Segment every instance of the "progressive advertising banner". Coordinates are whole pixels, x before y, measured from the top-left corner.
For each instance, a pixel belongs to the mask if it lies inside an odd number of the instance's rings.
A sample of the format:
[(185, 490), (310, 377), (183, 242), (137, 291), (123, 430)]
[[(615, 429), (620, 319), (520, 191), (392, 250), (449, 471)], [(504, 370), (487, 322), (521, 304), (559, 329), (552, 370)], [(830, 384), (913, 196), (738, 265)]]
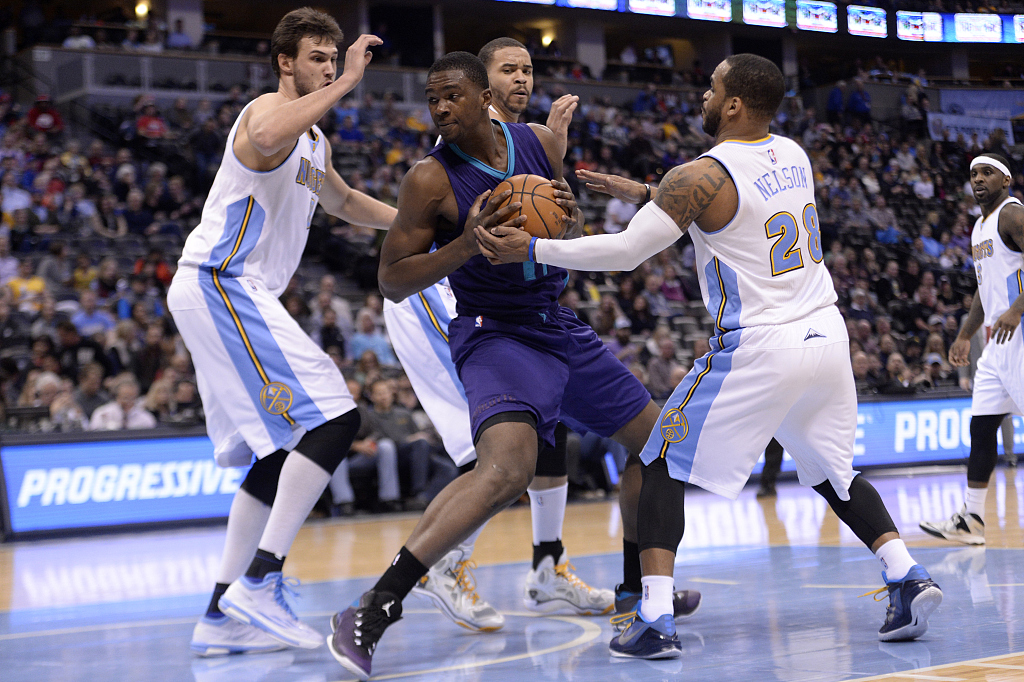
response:
[(221, 468), (214, 462), (212, 442), (205, 436), (195, 436), (87, 442), (3, 445), (0, 450), (9, 532), (19, 533), (194, 520), (226, 517), (234, 495), (247, 472), (247, 468)]
[[(965, 463), (970, 453), (970, 397), (859, 403), (858, 418), (854, 447), (854, 468), (865, 467), (907, 466), (927, 462), (950, 462)], [(1020, 452), (1024, 438), (1024, 419), (1014, 416), (1016, 452)], [(794, 470), (794, 464), (787, 454), (782, 470)], [(754, 470), (759, 473), (763, 465), (763, 459)]]
[(938, 141), (945, 140), (955, 141), (959, 135), (963, 135), (964, 140), (970, 142), (972, 135), (977, 135), (979, 142), (984, 143), (984, 139), (990, 135), (994, 129), (1002, 129), (1005, 134), (1007, 144), (1012, 146), (1014, 142), (1011, 122), (1007, 120), (980, 117), (928, 112), (928, 126), (931, 139)]

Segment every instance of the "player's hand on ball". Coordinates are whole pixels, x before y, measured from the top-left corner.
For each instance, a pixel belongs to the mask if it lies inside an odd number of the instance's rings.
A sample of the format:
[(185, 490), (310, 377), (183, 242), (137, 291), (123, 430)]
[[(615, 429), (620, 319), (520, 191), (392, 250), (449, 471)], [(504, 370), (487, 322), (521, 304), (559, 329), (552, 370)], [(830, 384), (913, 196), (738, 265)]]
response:
[(992, 340), (1000, 344), (1007, 342), (1013, 337), (1014, 332), (1021, 320), (1021, 316), (1012, 307), (999, 317), (992, 327)]
[(477, 227), (475, 233), (481, 254), (485, 256), (492, 265), (523, 262), (529, 260), (529, 246), (532, 236), (524, 230), (514, 225), (505, 224), (492, 227), (488, 229)]
[(559, 216), (558, 220), (562, 223), (563, 229), (566, 233), (574, 233), (577, 231), (582, 231), (582, 224), (577, 225), (577, 218), (582, 219), (582, 214), (578, 212), (578, 205), (569, 185), (562, 180), (552, 180), (551, 184), (555, 189), (554, 196), (558, 205), (563, 207), (566, 211), (567, 215)]
[[(476, 230), (489, 230), (497, 226), (506, 225), (517, 230), (519, 226), (526, 221), (526, 216), (511, 218), (521, 207), (521, 202), (512, 202), (499, 208), (500, 204), (510, 197), (512, 192), (508, 190), (492, 195), (490, 189), (478, 196), (468, 212), (463, 234), (463, 240), (473, 255), (480, 252)], [(484, 207), (483, 201), (488, 201)]]
[(969, 364), (970, 340), (957, 339), (951, 344), (949, 352), (949, 358), (950, 364), (957, 367), (966, 366)]
[(343, 75), (353, 80), (357, 83), (362, 79), (364, 71), (372, 59), (372, 53), (368, 50), (372, 46), (380, 45), (384, 42), (376, 35), (363, 34), (346, 50)]
[(639, 204), (645, 200), (647, 190), (644, 184), (618, 176), (605, 174), (581, 169), (576, 172), (578, 178), (586, 183), (586, 187), (591, 190), (607, 194), (627, 203)]

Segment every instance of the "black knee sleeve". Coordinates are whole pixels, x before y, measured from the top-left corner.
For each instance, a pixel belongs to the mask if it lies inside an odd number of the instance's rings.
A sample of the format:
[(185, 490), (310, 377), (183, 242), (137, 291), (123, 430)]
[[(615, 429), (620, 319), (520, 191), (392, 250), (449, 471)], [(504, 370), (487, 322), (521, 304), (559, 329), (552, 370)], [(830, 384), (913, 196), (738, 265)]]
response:
[(332, 475), (338, 466), (348, 454), (361, 424), (361, 418), (358, 409), (354, 409), (309, 431), (301, 439), (295, 449)]
[(875, 488), (861, 476), (857, 475), (853, 480), (849, 489), (850, 498), (847, 502), (840, 499), (829, 481), (814, 486), (814, 490), (823, 496), (836, 514), (869, 549), (878, 538), (887, 533), (898, 531)]
[(538, 444), (538, 457), (535, 475), (553, 477), (566, 476), (568, 471), (567, 464), (566, 448), (568, 429), (563, 423), (559, 422), (555, 428), (555, 447), (550, 447), (540, 440)]
[(972, 417), (970, 424), (971, 445), (967, 477), (968, 481), (987, 484), (996, 465), (998, 455), (997, 450), (997, 434), (1001, 424), (1006, 415), (981, 415)]
[(240, 487), (254, 497), (268, 506), (272, 506), (275, 499), (280, 473), (288, 453), (286, 450), (278, 450), (273, 453), (255, 462), (251, 467)]
[(666, 462), (662, 457), (642, 468), (642, 481), (637, 514), (638, 521), (637, 526), (638, 544), (641, 552), (647, 549), (655, 548), (664, 549), (675, 553), (682, 538), (685, 526), (684, 503), (685, 484), (670, 477)]
[(502, 412), (491, 416), (482, 423), (475, 434), (473, 440), (474, 446), (478, 443), (484, 432), (491, 427), (498, 424), (513, 422), (530, 424), (535, 431), (537, 428), (537, 420), (532, 412), (524, 411), (511, 411), (507, 412)]

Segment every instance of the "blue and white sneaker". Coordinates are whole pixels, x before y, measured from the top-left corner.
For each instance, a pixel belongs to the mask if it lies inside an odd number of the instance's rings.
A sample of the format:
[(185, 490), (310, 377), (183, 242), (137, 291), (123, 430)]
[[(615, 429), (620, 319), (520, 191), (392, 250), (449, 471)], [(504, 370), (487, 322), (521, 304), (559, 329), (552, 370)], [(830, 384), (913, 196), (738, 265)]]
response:
[(222, 656), (226, 655), (269, 652), (285, 649), (286, 645), (257, 628), (242, 623), (223, 615), (212, 616), (207, 614), (198, 621), (193, 631), (190, 647), (195, 654), (202, 657)]
[[(691, 617), (699, 608), (702, 602), (702, 594), (696, 590), (680, 590), (673, 592), (673, 598), (674, 618), (677, 622)], [(626, 614), (636, 610), (640, 601), (641, 593), (628, 591), (624, 585), (620, 584), (615, 586), (614, 595), (614, 605), (616, 614)]]
[(613, 625), (619, 620), (628, 623), (623, 631), (611, 640), (609, 647), (612, 657), (643, 659), (664, 659), (679, 658), (681, 654), (681, 645), (676, 633), (675, 622), (672, 614), (664, 614), (651, 623), (646, 622), (638, 611), (614, 617), (612, 621)]
[(879, 639), (884, 642), (913, 640), (924, 634), (928, 628), (928, 618), (941, 602), (943, 595), (938, 585), (933, 581), (925, 568), (916, 563), (902, 580), (889, 582), (883, 571), (883, 576), (887, 585), (873, 594), (880, 594), (888, 590), (890, 603), (887, 609), (886, 619), (879, 631)]
[(219, 608), (226, 615), (242, 623), (256, 627), (289, 646), (311, 649), (321, 646), (324, 642), (323, 635), (298, 619), (286, 600), (286, 595), (296, 596), (295, 588), (300, 584), (293, 578), (284, 579), (282, 572), (271, 572), (261, 581), (244, 576), (230, 584), (219, 602)]

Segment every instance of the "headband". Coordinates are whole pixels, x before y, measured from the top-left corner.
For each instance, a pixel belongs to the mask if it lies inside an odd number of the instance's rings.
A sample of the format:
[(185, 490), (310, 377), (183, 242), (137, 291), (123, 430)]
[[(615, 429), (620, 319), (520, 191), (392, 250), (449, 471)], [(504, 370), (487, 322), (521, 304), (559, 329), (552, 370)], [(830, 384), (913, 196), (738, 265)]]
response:
[(1005, 176), (1011, 176), (1009, 168), (997, 159), (987, 156), (982, 155), (974, 158), (970, 165), (970, 169), (972, 169), (977, 165), (982, 164), (986, 164), (991, 166), (1002, 172)]

